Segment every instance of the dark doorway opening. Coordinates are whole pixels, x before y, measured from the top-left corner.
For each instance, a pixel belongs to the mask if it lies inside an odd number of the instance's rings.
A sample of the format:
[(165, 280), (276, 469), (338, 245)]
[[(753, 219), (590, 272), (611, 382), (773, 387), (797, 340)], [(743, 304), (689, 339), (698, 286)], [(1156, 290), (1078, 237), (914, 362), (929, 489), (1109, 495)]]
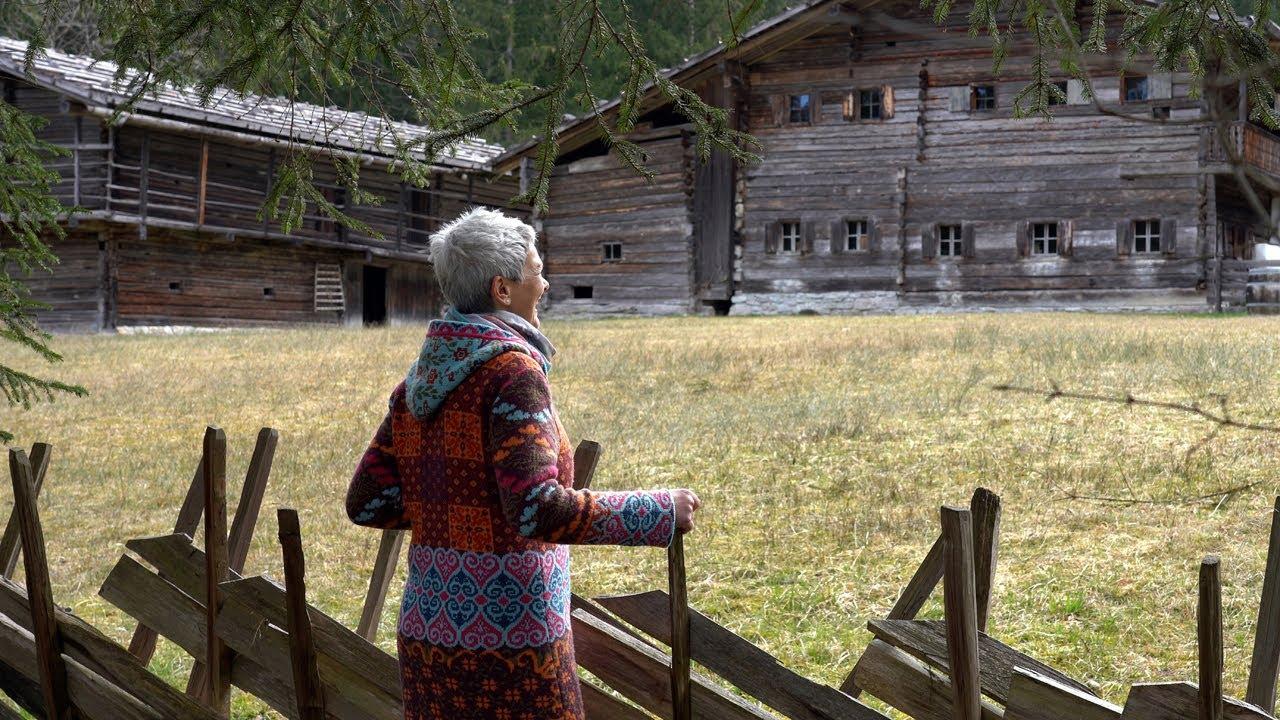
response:
[(387, 268), (365, 265), (362, 274), (362, 317), (364, 325), (380, 325), (386, 323), (387, 307)]

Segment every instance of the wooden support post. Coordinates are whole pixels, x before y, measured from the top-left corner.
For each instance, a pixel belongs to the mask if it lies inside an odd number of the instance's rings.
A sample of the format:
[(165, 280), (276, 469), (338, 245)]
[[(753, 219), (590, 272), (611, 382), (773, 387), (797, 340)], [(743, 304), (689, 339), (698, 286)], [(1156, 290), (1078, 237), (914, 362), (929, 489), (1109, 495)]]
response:
[(673, 707), (672, 720), (692, 720), (692, 702), (690, 686), (690, 620), (687, 599), (683, 537), (680, 531), (676, 530), (668, 551), (668, 571), (671, 623), (671, 692)]
[(952, 681), (954, 717), (958, 720), (980, 720), (982, 712), (978, 652), (978, 636), (972, 525), (971, 512), (967, 509), (944, 506), (941, 510), (945, 570), (943, 583), (948, 655)]
[(976, 490), (971, 499), (970, 510), (972, 517), (976, 599), (977, 611), (977, 629), (986, 632), (992, 590), (996, 568), (1001, 512), (1000, 497), (988, 489), (980, 487)]
[(368, 588), (357, 631), (359, 635), (372, 643), (377, 635), (378, 625), (399, 557), (405, 531), (390, 529), (382, 532), (373, 572)]
[(588, 440), (582, 440), (576, 447), (574, 455), (574, 478), (573, 487), (577, 490), (585, 489), (589, 486), (602, 453), (602, 447), (594, 441)]
[(1274, 710), (1276, 694), (1277, 676), (1280, 671), (1280, 497), (1278, 497), (1273, 510), (1267, 559), (1260, 604), (1258, 613), (1252, 657), (1245, 700), (1270, 713)]
[[(15, 508), (9, 518), (0, 542), (0, 573), (6, 578), (11, 578), (15, 571), (21, 552), (21, 541), (19, 517)], [(42, 487), (50, 458), (51, 446), (45, 443), (34, 443), (29, 463), (32, 469), (34, 492), (37, 498)]]
[[(266, 174), (266, 182), (264, 190), (264, 199), (270, 196), (275, 179), (275, 171), (276, 157), (275, 148), (273, 147), (268, 150), (268, 158)], [(262, 229), (264, 233), (269, 232), (270, 226), (269, 213), (264, 212)]]
[(73, 177), (73, 200), (72, 205), (79, 208), (81, 199), (81, 146), (83, 142), (82, 137), (82, 124), (83, 116), (76, 115), (74, 121)]
[(225, 481), (226, 477), (226, 441), (224, 431), (212, 426), (206, 429), (203, 454), (204, 489), (206, 648), (207, 693), (202, 694), (209, 706), (223, 717), (228, 717), (230, 710), (230, 651), (216, 634), (215, 627), (222, 600), (219, 584), (228, 578)]
[(1224, 707), (1222, 687), (1223, 665), (1223, 631), (1221, 609), (1221, 589), (1219, 559), (1215, 556), (1208, 556), (1201, 563), (1199, 579), (1199, 598), (1197, 618), (1199, 681), (1199, 720), (1222, 720)]
[(301, 540), (299, 519), (295, 509), (281, 508), (277, 512), (280, 544), (282, 548), (285, 578), (287, 627), (298, 720), (325, 720), (326, 715), (322, 689), (318, 672), (317, 659), (307, 605), (305, 583), (305, 561)]
[(197, 196), (196, 225), (203, 225), (205, 218), (208, 160), (209, 143), (207, 138), (202, 138), (201, 143)]
[(278, 430), (264, 426), (259, 432), (230, 529), (228, 541), (228, 567), (238, 573), (242, 572), (250, 550), (253, 536), (272, 466), (279, 437)]
[(401, 250), (403, 245), (404, 223), (405, 213), (407, 212), (406, 201), (407, 191), (405, 182), (399, 182), (398, 199), (396, 211), (396, 237), (395, 242), (397, 250)]
[(147, 238), (147, 216), (150, 152), (150, 134), (144, 127), (141, 131), (141, 151), (139, 175), (139, 189), (138, 212), (140, 219), (138, 230), (140, 240)]
[(62, 642), (55, 616), (43, 535), (36, 502), (36, 496), (31, 467), (25, 454), (20, 450), (10, 449), (9, 460), (16, 514), (19, 520), (28, 598), (32, 619), (32, 629), (36, 647), (36, 657), (45, 712), (44, 716), (49, 720), (70, 720), (72, 710), (68, 694), (66, 668), (62, 655)]

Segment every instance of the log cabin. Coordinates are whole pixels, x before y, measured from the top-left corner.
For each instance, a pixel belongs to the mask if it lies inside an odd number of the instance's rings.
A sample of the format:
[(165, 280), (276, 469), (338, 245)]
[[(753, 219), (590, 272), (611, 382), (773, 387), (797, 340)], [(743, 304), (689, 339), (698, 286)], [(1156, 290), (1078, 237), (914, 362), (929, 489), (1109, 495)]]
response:
[[(26, 279), (34, 298), (49, 305), (37, 315), (40, 326), (53, 331), (127, 330), (157, 326), (245, 326), (295, 324), (370, 324), (418, 322), (439, 314), (441, 299), (426, 253), (429, 234), (441, 223), (473, 205), (509, 208), (507, 200), (518, 193), (518, 179), (491, 175), (489, 165), (502, 148), (478, 139), (458, 143), (437, 159), (423, 188), (407, 184), (386, 170), (395, 157), (394, 138), (413, 139), (428, 129), (353, 112), (219, 90), (205, 106), (194, 89), (170, 87), (142, 98), (126, 113), (116, 114), (128, 97), (113, 81), (115, 65), (51, 50), (24, 68), (24, 42), (0, 38), (0, 81), (5, 101), (46, 120), (39, 137), (68, 151), (51, 164), (62, 175), (55, 194), (69, 208), (64, 237), (49, 240), (60, 261), (51, 274), (36, 271)], [(258, 213), (278, 172), (295, 151), (313, 155), (315, 183), (325, 198), (374, 232), (343, 226), (308, 201), (301, 225), (285, 231), (277, 221), (263, 219)], [(334, 157), (360, 162), (360, 189), (376, 195), (381, 202), (350, 203), (333, 165)]]
[[(602, 141), (589, 116), (558, 128), (561, 153), (550, 182), (550, 211), (541, 220), (553, 314), (828, 313), (1051, 309), (1122, 311), (1194, 311), (1242, 305), (1248, 268), (1269, 238), (1267, 216), (1280, 210), (1280, 138), (1249, 118), (1235, 86), (1217, 92), (1231, 122), (1209, 123), (1208, 102), (1195, 94), (1190, 75), (1162, 72), (1141, 56), (1127, 62), (1122, 52), (1086, 57), (1088, 83), (1061, 74), (1051, 119), (1016, 117), (1014, 99), (1032, 77), (1032, 45), (1025, 35), (1012, 34), (1004, 66), (995, 70), (989, 40), (969, 35), (965, 2), (940, 26), (913, 0), (817, 0), (789, 10), (747, 31), (732, 48), (716, 47), (665, 73), (727, 113), (733, 126), (760, 140), (759, 163), (741, 165), (719, 150), (703, 161), (693, 151), (694, 129), (649, 87), (637, 129), (627, 137), (644, 148), (653, 177), (649, 183), (624, 166)], [(494, 160), (498, 172), (528, 163), (535, 146), (532, 140)], [(596, 109), (609, 119), (619, 106), (616, 99)], [(1248, 169), (1244, 187), (1231, 170)]]

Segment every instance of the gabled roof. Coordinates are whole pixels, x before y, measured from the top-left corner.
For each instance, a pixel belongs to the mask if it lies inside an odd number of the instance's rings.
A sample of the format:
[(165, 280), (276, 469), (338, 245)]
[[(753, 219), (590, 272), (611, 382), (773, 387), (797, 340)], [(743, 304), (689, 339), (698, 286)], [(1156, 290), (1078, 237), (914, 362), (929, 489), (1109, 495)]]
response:
[[(352, 152), (373, 159), (389, 159), (395, 155), (395, 138), (415, 139), (430, 133), (430, 128), (351, 111), (250, 94), (244, 95), (221, 87), (213, 93), (208, 107), (203, 105), (195, 88), (167, 85), (137, 100), (130, 114), (176, 121), (190, 126), (195, 135), (204, 127), (258, 136), (269, 141), (290, 142)], [(129, 96), (113, 80), (118, 66), (107, 61), (50, 50), (36, 57), (29, 73), (24, 64), (27, 42), (0, 37), (0, 71), (21, 77), (101, 111), (113, 111), (127, 102)], [(452, 168), (487, 170), (492, 160), (502, 153), (503, 147), (477, 138), (467, 138), (444, 151), (435, 163)]]
[[(841, 10), (840, 0), (805, 0), (797, 6), (760, 22), (738, 36), (738, 42), (730, 48), (723, 43), (690, 58), (678, 66), (663, 71), (663, 76), (680, 85), (692, 82), (716, 68), (718, 63), (728, 60), (750, 62), (776, 51), (775, 40), (784, 42), (794, 35), (802, 37), (811, 33), (818, 28), (810, 26), (810, 21), (821, 18), (825, 14), (838, 14)], [(536, 137), (506, 151), (492, 161), (494, 170), (502, 172), (510, 170), (526, 155), (536, 148), (542, 138)], [(572, 134), (591, 130), (594, 114), (589, 112), (583, 116), (571, 119), (557, 128), (554, 134), (562, 139)], [(602, 115), (609, 115), (615, 111), (620, 103), (619, 97), (599, 106), (595, 111)], [(653, 82), (640, 90), (647, 97), (654, 97), (658, 92)], [(594, 139), (599, 131), (595, 130), (590, 139)]]

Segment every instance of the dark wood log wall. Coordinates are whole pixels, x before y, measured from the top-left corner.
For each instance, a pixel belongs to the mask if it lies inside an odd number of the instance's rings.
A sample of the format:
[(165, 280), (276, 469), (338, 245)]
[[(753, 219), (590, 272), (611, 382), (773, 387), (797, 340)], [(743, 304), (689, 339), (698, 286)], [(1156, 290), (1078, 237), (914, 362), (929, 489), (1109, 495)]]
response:
[[(692, 312), (692, 234), (691, 198), (693, 158), (685, 128), (671, 127), (648, 131), (635, 137), (648, 156), (648, 167), (655, 173), (651, 184), (620, 162), (614, 154), (594, 156), (557, 166), (551, 184), (549, 203), (551, 210), (541, 223), (547, 248), (546, 275), (551, 286), (550, 302), (555, 314), (672, 314)], [(622, 242), (622, 259), (606, 263), (603, 258), (603, 244), (609, 242)]]
[(70, 154), (50, 159), (46, 166), (60, 173), (62, 181), (53, 187), (54, 194), (65, 205), (93, 209), (105, 207), (108, 172), (108, 132), (96, 118), (71, 113), (69, 104), (62, 95), (0, 73), (0, 85), (7, 101), (24, 111), (44, 118), (46, 122), (37, 134), (40, 139), (67, 149)]
[(105, 299), (102, 289), (105, 272), (103, 252), (100, 248), (101, 234), (94, 228), (80, 227), (68, 230), (63, 238), (45, 237), (45, 241), (59, 259), (53, 274), (37, 269), (21, 277), (34, 298), (51, 306), (38, 314), (41, 327), (64, 332), (93, 332), (103, 329), (102, 321)]

